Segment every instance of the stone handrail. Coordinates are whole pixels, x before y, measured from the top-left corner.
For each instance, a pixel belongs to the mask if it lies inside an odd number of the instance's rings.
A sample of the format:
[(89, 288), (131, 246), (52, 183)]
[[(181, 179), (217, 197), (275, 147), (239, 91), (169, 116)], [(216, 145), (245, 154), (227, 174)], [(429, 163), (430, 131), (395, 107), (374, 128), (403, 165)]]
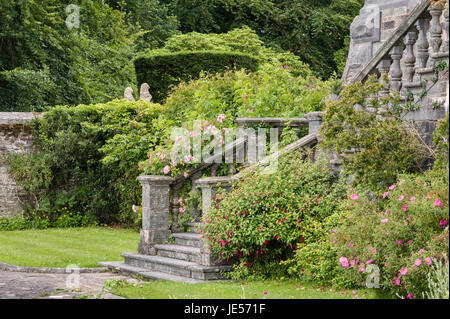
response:
[[(358, 74), (354, 77), (353, 82), (364, 81), (371, 74), (378, 74), (380, 82), (385, 84), (383, 89), (380, 95), (387, 95), (392, 92), (404, 93), (407, 90), (421, 89), (423, 80), (430, 77), (434, 72), (434, 68), (437, 62), (443, 58), (448, 57), (449, 51), (449, 38), (448, 27), (449, 23), (448, 8), (445, 11), (442, 5), (430, 5), (430, 0), (422, 0), (411, 12), (407, 18), (387, 40), (383, 44), (372, 58)], [(387, 72), (390, 83), (384, 83), (383, 76)], [(444, 29), (447, 36), (443, 37), (444, 33)]]

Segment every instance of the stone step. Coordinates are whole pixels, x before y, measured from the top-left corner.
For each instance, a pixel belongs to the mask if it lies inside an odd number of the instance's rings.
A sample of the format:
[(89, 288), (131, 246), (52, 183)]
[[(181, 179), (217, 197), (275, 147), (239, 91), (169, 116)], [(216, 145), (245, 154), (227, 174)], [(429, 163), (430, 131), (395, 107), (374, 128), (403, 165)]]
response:
[(169, 281), (180, 282), (184, 282), (194, 284), (204, 283), (206, 281), (179, 276), (174, 275), (161, 272), (154, 271), (150, 271), (144, 268), (132, 266), (127, 264), (123, 262), (100, 262), (99, 264), (111, 270), (116, 271), (125, 275), (138, 275), (146, 279), (155, 280)]
[(200, 261), (200, 248), (196, 247), (168, 244), (163, 244), (159, 245), (154, 245), (157, 251), (157, 255), (159, 256), (177, 259), (194, 262), (199, 263)]
[(188, 246), (190, 246), (200, 248), (201, 243), (200, 241), (202, 236), (201, 234), (191, 233), (173, 233), (172, 235), (175, 239), (177, 245)]
[(187, 232), (192, 233), (199, 233), (199, 232), (201, 228), (201, 222), (187, 222), (184, 224), (187, 228)]
[(122, 255), (125, 259), (125, 264), (132, 266), (146, 269), (152, 272), (161, 272), (173, 275), (201, 280), (212, 280), (225, 279), (223, 272), (232, 270), (232, 266), (203, 266), (193, 262), (158, 256), (143, 255), (135, 253), (123, 253)]

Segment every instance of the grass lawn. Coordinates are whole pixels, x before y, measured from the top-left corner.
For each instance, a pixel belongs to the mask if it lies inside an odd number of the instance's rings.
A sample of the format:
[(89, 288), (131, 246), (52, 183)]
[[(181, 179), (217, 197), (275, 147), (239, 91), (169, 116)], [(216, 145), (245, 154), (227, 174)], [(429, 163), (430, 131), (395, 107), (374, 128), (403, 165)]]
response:
[(105, 287), (112, 293), (130, 299), (372, 299), (376, 298), (375, 291), (370, 289), (346, 290), (337, 290), (325, 287), (316, 287), (312, 284), (293, 281), (274, 281), (276, 280), (261, 282), (256, 281), (248, 282), (217, 282), (201, 284), (190, 284), (175, 282), (152, 281), (154, 282), (136, 284), (113, 280), (105, 283)]
[(139, 240), (139, 233), (132, 230), (117, 229), (97, 227), (90, 227), (88, 228), (75, 228), (36, 230), (13, 231), (0, 231), (0, 261), (10, 264), (21, 266), (44, 267), (60, 267), (64, 268), (70, 264), (77, 264), (81, 267), (99, 267), (98, 262), (103, 261), (119, 261), (124, 259), (119, 256), (124, 252), (136, 251)]

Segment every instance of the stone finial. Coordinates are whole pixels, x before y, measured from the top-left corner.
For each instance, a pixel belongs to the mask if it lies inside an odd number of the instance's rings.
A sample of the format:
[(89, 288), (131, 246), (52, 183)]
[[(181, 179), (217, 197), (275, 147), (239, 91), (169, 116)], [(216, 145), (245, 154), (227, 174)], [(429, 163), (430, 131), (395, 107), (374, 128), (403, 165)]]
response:
[(133, 96), (133, 89), (131, 87), (127, 87), (124, 92), (124, 99), (126, 99), (126, 100), (134, 102), (135, 100)]
[(150, 87), (147, 83), (143, 83), (141, 86), (140, 91), (140, 99), (143, 100), (150, 102), (152, 100), (152, 96), (149, 92)]

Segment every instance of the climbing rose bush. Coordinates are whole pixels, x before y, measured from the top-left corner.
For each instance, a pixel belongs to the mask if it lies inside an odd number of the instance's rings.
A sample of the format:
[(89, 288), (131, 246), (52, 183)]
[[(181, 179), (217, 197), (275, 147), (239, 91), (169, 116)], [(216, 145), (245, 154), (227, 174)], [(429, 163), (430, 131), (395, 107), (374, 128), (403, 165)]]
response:
[(405, 298), (421, 298), (423, 293), (427, 288), (427, 277), (433, 263), (448, 255), (448, 224), (449, 212), (448, 199), (449, 195), (448, 186), (448, 167), (444, 169), (436, 169), (421, 175), (402, 175), (395, 184), (388, 187), (381, 193), (359, 194), (354, 190), (355, 195), (343, 202), (341, 209), (347, 213), (341, 224), (334, 232), (330, 232), (330, 242), (336, 251), (335, 262), (338, 271), (338, 275), (351, 280), (356, 284), (365, 285), (368, 274), (368, 265), (376, 265), (380, 271), (380, 288), (393, 294)]
[(238, 261), (238, 265), (233, 275), (235, 278), (246, 277), (256, 274), (264, 276), (269, 276), (282, 271), (281, 261), (291, 258), (295, 249), (305, 244), (316, 240), (315, 229), (319, 225), (321, 220), (332, 214), (341, 198), (343, 186), (337, 183), (337, 177), (321, 163), (312, 163), (304, 159), (305, 154), (299, 150), (280, 159), (277, 172), (273, 174), (263, 174), (259, 171), (248, 171), (230, 193), (219, 193), (215, 198), (215, 204), (205, 219), (204, 236), (208, 239), (211, 250), (216, 257), (223, 261)]

